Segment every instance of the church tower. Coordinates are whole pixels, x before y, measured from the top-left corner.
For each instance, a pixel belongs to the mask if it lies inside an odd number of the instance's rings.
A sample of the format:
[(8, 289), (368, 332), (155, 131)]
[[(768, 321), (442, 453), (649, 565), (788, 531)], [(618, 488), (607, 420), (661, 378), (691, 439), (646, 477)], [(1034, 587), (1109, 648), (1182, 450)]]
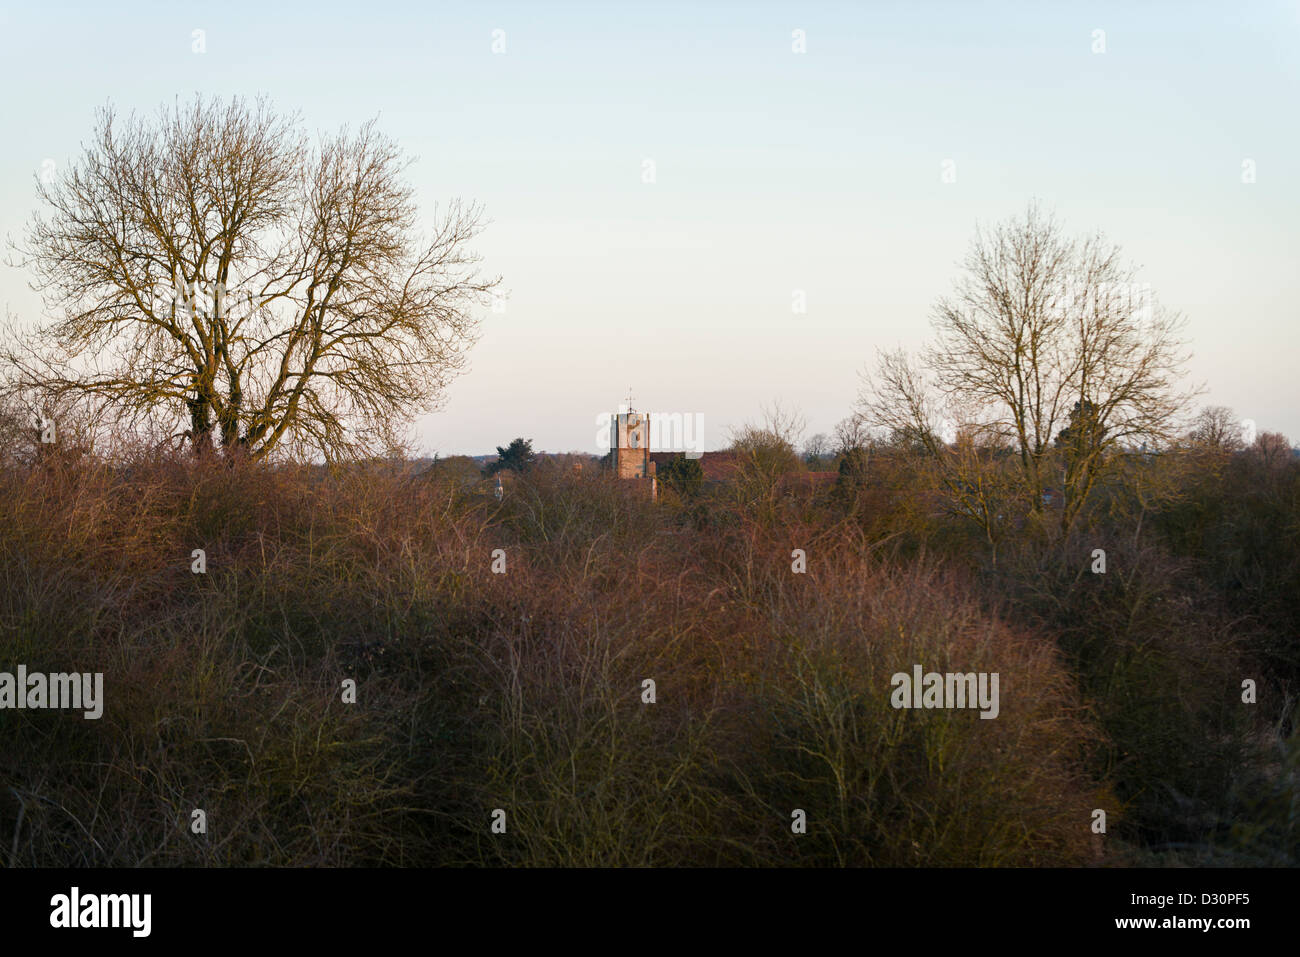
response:
[(611, 449), (615, 474), (620, 478), (645, 478), (651, 474), (649, 452), (650, 439), (649, 414), (633, 411), (629, 404), (628, 411), (617, 414), (611, 421)]

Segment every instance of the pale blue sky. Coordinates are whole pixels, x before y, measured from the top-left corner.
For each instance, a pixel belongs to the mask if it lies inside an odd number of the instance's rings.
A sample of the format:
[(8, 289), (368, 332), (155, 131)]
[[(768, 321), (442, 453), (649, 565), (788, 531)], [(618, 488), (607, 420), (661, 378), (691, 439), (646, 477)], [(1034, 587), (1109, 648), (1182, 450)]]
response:
[[(34, 206), (34, 176), (48, 158), (62, 166), (89, 134), (97, 105), (152, 111), (177, 96), (264, 93), (321, 131), (380, 115), (380, 126), (420, 160), (410, 172), (425, 207), (451, 195), (481, 200), (493, 222), (476, 247), (510, 292), (506, 314), (484, 313), (484, 334), (441, 412), (419, 420), (418, 440), (427, 451), (481, 453), (522, 434), (546, 450), (593, 450), (594, 418), (634, 390), (639, 408), (703, 414), (710, 449), (775, 398), (804, 412), (811, 432), (828, 430), (852, 408), (860, 372), (880, 347), (915, 346), (926, 336), (932, 302), (949, 289), (977, 223), (1007, 218), (1036, 196), (1076, 232), (1103, 229), (1137, 263), (1163, 303), (1187, 314), (1194, 353), (1190, 379), (1209, 385), (1207, 400), (1300, 440), (1297, 375), (1300, 305), (1300, 7), (1295, 3), (685, 3), (627, 1), (606, 3), (228, 3), (0, 4), (0, 234), (18, 234)], [(21, 272), (0, 266), (0, 304), (30, 318), (40, 309)], [(792, 30), (806, 31), (807, 54), (792, 53)], [(1255, 161), (1258, 182), (1242, 184), (1242, 160)], [(793, 290), (806, 291), (807, 313), (791, 312)], [(192, 30), (206, 30), (206, 53), (192, 52)], [(956, 162), (956, 183), (940, 181), (944, 160)], [(642, 183), (643, 160), (655, 161), (656, 183)], [(1092, 53), (1095, 29), (1105, 30), (1106, 53)], [(491, 52), (496, 29), (505, 31), (505, 54)]]

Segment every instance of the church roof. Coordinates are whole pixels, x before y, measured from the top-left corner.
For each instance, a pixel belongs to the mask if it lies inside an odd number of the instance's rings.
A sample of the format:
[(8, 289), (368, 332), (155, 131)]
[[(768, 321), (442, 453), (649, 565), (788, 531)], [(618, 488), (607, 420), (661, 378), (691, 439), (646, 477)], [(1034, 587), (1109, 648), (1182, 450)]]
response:
[[(735, 453), (729, 451), (703, 452), (698, 459), (706, 480), (724, 480), (731, 477), (737, 465)], [(671, 460), (684, 456), (685, 452), (650, 452), (649, 459), (656, 464), (656, 468), (660, 469)]]

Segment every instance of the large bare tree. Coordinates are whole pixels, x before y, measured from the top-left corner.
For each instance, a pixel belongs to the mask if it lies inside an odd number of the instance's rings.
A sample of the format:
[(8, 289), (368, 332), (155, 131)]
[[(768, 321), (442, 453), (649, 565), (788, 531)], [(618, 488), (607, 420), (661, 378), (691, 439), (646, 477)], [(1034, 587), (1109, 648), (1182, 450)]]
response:
[(478, 333), (474, 307), (484, 302), (498, 280), (481, 278), (467, 243), (481, 230), (481, 210), (455, 201), (433, 216), (422, 235), (401, 149), (368, 124), (311, 142), (296, 117), (279, 116), (266, 102), (196, 100), (145, 118), (120, 118), (110, 107), (99, 112), (93, 138), (81, 157), (53, 182), (38, 184), (41, 207), (13, 252), (12, 263), (30, 269), (47, 306), (43, 322), (5, 344), (9, 388), (108, 407), (130, 422), (160, 424), (196, 448), (257, 461), (277, 451), (335, 458), (391, 449), (417, 413), (435, 408)]
[(1191, 429), (1187, 437), (1187, 443), (1193, 450), (1224, 454), (1230, 454), (1240, 451), (1245, 447), (1244, 436), (1244, 427), (1230, 408), (1223, 406), (1210, 406), (1201, 410), (1193, 421)]
[(1005, 511), (991, 504), (981, 490), (996, 485), (1003, 500), (1009, 487), (1026, 510), (1040, 513), (1059, 494), (1061, 527), (1068, 530), (1119, 450), (1167, 447), (1192, 393), (1178, 391), (1185, 360), (1182, 317), (1163, 309), (1120, 256), (1120, 250), (1099, 235), (1078, 239), (1067, 236), (1055, 220), (1031, 204), (1025, 214), (976, 235), (953, 294), (938, 301), (933, 318), (934, 339), (918, 360), (899, 352), (882, 354), (873, 373), (866, 375), (859, 407), (867, 420), (923, 447), (940, 468), (943, 479), (965, 514), (975, 516), (993, 542)]

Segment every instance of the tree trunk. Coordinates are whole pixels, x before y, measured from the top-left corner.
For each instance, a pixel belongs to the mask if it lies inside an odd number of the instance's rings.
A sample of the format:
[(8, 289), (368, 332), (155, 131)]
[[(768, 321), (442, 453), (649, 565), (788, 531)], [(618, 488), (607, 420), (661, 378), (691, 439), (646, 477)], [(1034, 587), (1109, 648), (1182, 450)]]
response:
[(187, 401), (191, 418), (191, 441), (193, 452), (197, 458), (214, 451), (211, 415), (211, 402), (206, 396), (197, 395)]

